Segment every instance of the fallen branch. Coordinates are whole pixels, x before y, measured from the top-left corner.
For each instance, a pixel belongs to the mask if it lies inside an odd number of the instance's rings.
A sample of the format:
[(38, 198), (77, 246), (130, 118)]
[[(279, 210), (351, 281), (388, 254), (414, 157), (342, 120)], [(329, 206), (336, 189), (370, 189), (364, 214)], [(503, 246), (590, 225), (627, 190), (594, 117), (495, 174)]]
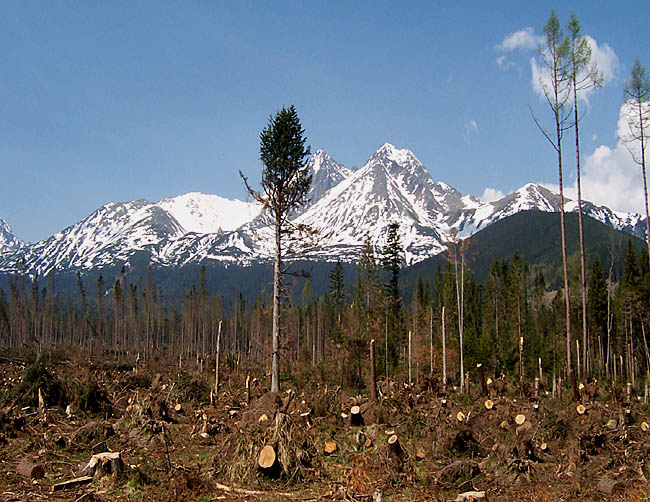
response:
[(55, 484), (50, 487), (50, 491), (53, 492), (75, 487), (85, 484), (87, 484), (93, 481), (93, 476), (81, 476), (83, 477), (78, 477), (70, 480)]
[(301, 497), (298, 494), (285, 492), (278, 492), (274, 491), (272, 492), (253, 490), (241, 488), (232, 487), (215, 482), (215, 487), (220, 490), (231, 493), (243, 494), (244, 495), (262, 496), (266, 496), (271, 494), (283, 497), (292, 498), (297, 498)]

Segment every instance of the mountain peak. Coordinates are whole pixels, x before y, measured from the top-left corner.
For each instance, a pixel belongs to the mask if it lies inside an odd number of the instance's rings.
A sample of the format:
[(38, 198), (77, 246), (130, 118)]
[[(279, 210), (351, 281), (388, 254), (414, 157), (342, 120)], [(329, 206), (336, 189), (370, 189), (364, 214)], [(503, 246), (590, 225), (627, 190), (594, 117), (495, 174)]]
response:
[(401, 165), (406, 165), (414, 162), (421, 164), (417, 158), (413, 153), (413, 152), (407, 149), (400, 149), (390, 143), (386, 142), (375, 152), (371, 158), (375, 159), (380, 158), (385, 158)]
[(10, 251), (18, 249), (24, 246), (24, 243), (17, 238), (13, 233), (11, 229), (7, 223), (0, 217), (0, 251)]
[(330, 162), (334, 162), (330, 155), (326, 151), (322, 149), (318, 149), (314, 153), (309, 161), (309, 165), (312, 171), (313, 175), (317, 174), (320, 169), (325, 165), (325, 166)]

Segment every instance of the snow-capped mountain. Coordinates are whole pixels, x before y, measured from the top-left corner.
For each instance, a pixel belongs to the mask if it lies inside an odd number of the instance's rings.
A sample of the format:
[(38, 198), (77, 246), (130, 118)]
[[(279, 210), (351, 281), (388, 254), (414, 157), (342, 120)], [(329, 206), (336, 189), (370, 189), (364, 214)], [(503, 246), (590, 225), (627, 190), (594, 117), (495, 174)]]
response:
[(3, 253), (17, 250), (23, 247), (25, 243), (16, 237), (7, 223), (0, 217), (0, 253)]
[[(400, 223), (400, 237), (407, 264), (412, 264), (444, 251), (455, 233), (463, 239), (503, 218), (524, 210), (560, 211), (559, 195), (538, 184), (528, 184), (497, 201), (488, 203), (470, 195), (464, 195), (441, 181), (434, 181), (429, 172), (411, 151), (386, 143), (379, 148), (359, 170), (350, 170), (335, 161), (323, 150), (318, 150), (312, 157), (309, 164), (313, 179), (307, 206), (295, 215), (295, 222), (308, 225), (318, 231), (317, 245), (300, 256), (330, 261), (337, 258), (354, 262), (367, 235), (378, 248), (385, 243), (388, 226), (394, 222)], [(0, 219), (0, 272), (14, 271), (24, 258), (28, 272), (42, 274), (51, 270), (89, 270), (136, 261), (166, 267), (176, 267), (192, 263), (218, 263), (244, 265), (272, 259), (273, 243), (271, 229), (265, 226), (259, 205), (195, 192), (153, 203), (143, 200), (105, 205), (83, 220), (36, 244), (23, 246)], [(640, 215), (621, 213), (585, 201), (583, 208), (585, 213), (605, 223), (642, 237), (645, 229)], [(578, 210), (576, 201), (566, 201), (565, 206), (568, 211)]]
[(100, 208), (81, 221), (44, 240), (9, 255), (3, 261), (14, 267), (24, 257), (26, 270), (32, 273), (44, 274), (53, 268), (57, 270), (98, 268), (128, 261), (141, 251), (150, 254), (154, 260), (159, 254), (159, 248), (162, 242), (181, 237), (185, 232), (176, 219), (159, 207), (144, 200), (138, 200), (126, 203), (110, 203)]
[(309, 191), (306, 196), (307, 202), (299, 212), (305, 212), (308, 208), (316, 203), (332, 188), (348, 177), (353, 171), (332, 159), (328, 153), (319, 148), (311, 157), (308, 164), (309, 170), (312, 176), (312, 183)]

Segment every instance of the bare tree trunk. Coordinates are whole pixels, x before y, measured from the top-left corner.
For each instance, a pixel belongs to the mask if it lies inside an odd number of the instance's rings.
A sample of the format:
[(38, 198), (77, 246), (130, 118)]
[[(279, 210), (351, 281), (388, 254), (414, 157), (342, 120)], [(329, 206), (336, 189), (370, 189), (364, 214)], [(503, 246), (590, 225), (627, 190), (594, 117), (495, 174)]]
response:
[[(579, 393), (577, 385), (571, 357), (572, 352), (571, 313), (569, 284), (566, 245), (565, 217), (563, 184), (562, 161), (561, 139), (562, 133), (558, 114), (556, 112), (556, 135), (558, 142), (556, 146), (558, 157), (558, 165), (561, 212), (560, 210), (561, 224), (561, 240), (563, 267), (565, 306), (566, 310), (567, 369), (573, 390), (575, 399), (579, 401)], [(556, 102), (558, 102), (557, 91), (556, 89)]]
[(409, 387), (412, 383), (412, 333), (410, 330), (408, 333), (408, 381)]
[(442, 350), (443, 352), (442, 357), (443, 371), (442, 384), (442, 388), (443, 392), (446, 392), (447, 382), (446, 353), (446, 339), (445, 316), (445, 305), (442, 308)]
[(433, 376), (434, 372), (434, 362), (433, 339), (433, 308), (431, 308), (430, 313), (430, 375)]
[(375, 341), (373, 338), (370, 342), (370, 393), (372, 403), (377, 403), (377, 388), (376, 383), (375, 360)]
[[(581, 167), (579, 137), (579, 118), (578, 113), (577, 90), (576, 75), (574, 75), (573, 82), (574, 112), (575, 136), (577, 176), (578, 212), (579, 234), (579, 239), (581, 262), (581, 277), (582, 299), (583, 342), (582, 359), (584, 376), (587, 376), (586, 366), (587, 356), (587, 339), (588, 335), (587, 314), (587, 288), (583, 228), (582, 202), (581, 189)], [(575, 71), (575, 62), (574, 64), (574, 73)]]
[(274, 278), (273, 309), (272, 342), (272, 368), (271, 392), (280, 392), (279, 381), (279, 346), (280, 324), (280, 299), (282, 255), (281, 254), (281, 232), (280, 223), (276, 216), (275, 231), (275, 255)]
[(215, 370), (215, 400), (218, 392), (219, 384), (219, 380), (220, 358), (220, 346), (222, 327), (222, 322), (220, 319), (219, 324), (216, 345)]

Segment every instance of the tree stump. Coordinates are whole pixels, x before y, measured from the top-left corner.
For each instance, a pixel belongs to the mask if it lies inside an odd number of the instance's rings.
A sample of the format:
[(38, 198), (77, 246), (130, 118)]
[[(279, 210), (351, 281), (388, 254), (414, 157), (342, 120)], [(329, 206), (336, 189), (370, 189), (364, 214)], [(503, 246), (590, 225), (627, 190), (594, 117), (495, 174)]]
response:
[(104, 452), (99, 454), (93, 455), (87, 465), (83, 468), (82, 472), (93, 477), (99, 477), (108, 474), (118, 477), (125, 467), (120, 452)]
[(258, 466), (265, 472), (271, 472), (276, 464), (277, 460), (275, 449), (272, 445), (265, 445), (261, 450), (258, 457)]
[(479, 380), (482, 392), (485, 397), (489, 397), (489, 392), (485, 375), (485, 372), (482, 364), (478, 362), (477, 367), (477, 369), (479, 377)]
[(335, 441), (331, 440), (326, 440), (323, 449), (323, 451), (325, 455), (329, 455), (337, 451), (337, 444)]
[(304, 426), (308, 429), (312, 427), (313, 423), (313, 421), (311, 417), (311, 413), (308, 411), (300, 414), (301, 420)]
[(396, 434), (394, 434), (388, 438), (388, 447), (389, 451), (393, 457), (397, 458), (401, 458), (403, 454), (403, 450), (401, 446), (398, 438)]
[(360, 408), (358, 405), (356, 405), (351, 407), (350, 414), (350, 422), (351, 426), (363, 426), (364, 424), (363, 416), (362, 416)]

